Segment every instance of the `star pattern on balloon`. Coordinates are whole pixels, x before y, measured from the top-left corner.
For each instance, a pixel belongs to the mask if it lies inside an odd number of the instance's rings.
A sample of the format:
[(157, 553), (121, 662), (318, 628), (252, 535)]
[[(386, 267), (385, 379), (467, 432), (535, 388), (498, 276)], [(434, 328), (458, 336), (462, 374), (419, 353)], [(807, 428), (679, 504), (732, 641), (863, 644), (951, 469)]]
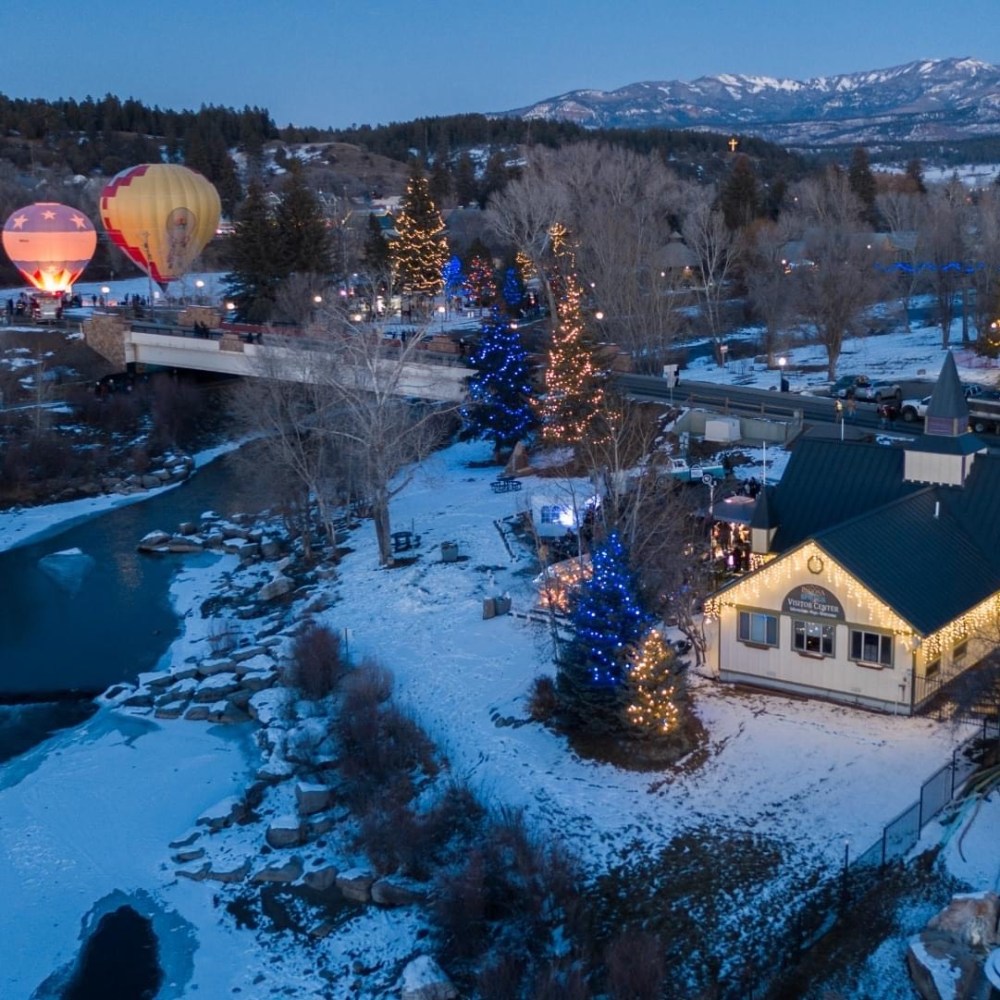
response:
[(42, 217), (47, 221), (53, 221), (56, 217), (56, 213), (51, 210), (46, 210), (42, 212)]
[(75, 214), (70, 217), (70, 221), (79, 229), (86, 228), (86, 221), (83, 217), (78, 214)]
[(13, 220), (13, 224), (12, 228), (17, 229), (21, 229), (28, 220), (28, 217), (23, 214), (18, 216)]

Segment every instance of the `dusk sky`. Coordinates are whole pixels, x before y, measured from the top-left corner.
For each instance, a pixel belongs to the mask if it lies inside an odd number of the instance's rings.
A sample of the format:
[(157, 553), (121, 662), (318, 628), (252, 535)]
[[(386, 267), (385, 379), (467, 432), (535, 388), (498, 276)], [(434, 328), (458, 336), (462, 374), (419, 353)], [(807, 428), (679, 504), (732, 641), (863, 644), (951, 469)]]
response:
[(0, 10), (0, 92), (10, 97), (101, 97), (107, 92), (172, 109), (196, 109), (203, 104), (267, 107), (276, 123), (342, 127), (457, 113), (507, 110), (578, 88), (613, 89), (637, 81), (680, 79), (727, 72), (799, 79), (893, 66), (917, 59), (962, 56), (1000, 63), (1000, 3), (996, 0), (966, 0), (953, 4), (923, 0), (847, 0), (819, 3), (788, 0), (512, 0), (500, 3), (441, 0), (175, 0), (159, 3), (92, 0), (28, 13), (24, 6), (5, 2)]

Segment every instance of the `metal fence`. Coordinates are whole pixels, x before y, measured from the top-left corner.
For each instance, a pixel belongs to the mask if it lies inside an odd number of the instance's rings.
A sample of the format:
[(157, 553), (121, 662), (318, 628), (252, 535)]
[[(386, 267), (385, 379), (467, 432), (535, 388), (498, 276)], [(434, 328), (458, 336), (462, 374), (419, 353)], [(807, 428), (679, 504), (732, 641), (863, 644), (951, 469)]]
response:
[[(952, 758), (921, 785), (920, 798), (885, 825), (880, 838), (850, 862), (850, 869), (879, 869), (890, 861), (904, 856), (918, 843), (923, 827), (940, 813), (953, 799), (956, 792), (978, 766), (966, 752), (977, 741), (1000, 737), (1000, 720), (983, 718), (980, 731), (972, 735), (953, 751)], [(848, 866), (845, 858), (845, 881)]]

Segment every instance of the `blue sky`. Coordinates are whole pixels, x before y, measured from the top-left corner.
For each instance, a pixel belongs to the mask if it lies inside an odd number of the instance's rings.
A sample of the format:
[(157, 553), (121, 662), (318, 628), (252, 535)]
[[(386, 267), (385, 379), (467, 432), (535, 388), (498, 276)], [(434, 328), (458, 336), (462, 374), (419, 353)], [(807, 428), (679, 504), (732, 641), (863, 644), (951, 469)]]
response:
[[(211, 104), (267, 106), (276, 122), (338, 127), (456, 113), (507, 110), (578, 88), (611, 89), (642, 80), (682, 79), (726, 72), (797, 78), (883, 68), (922, 58), (965, 56), (1000, 63), (1000, 4), (995, 0), (967, 0), (953, 4), (924, 0), (846, 0), (818, 3), (790, 0), (511, 0), (501, 3), (440, 0), (206, 0), (91, 0), (35, 13), (29, 28), (24, 6), (5, 2), (0, 10), (0, 93), (13, 97), (99, 97), (108, 92), (175, 109)], [(33, 23), (51, 17), (51, 33)]]

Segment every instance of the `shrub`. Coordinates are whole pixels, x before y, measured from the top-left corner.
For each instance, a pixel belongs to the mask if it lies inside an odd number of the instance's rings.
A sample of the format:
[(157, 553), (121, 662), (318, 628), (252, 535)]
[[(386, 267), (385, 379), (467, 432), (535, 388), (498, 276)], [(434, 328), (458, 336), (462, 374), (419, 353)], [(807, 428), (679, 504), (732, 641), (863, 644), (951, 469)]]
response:
[(329, 695), (344, 672), (341, 656), (339, 635), (327, 627), (312, 624), (295, 639), (291, 651), (291, 662), (287, 670), (288, 682), (293, 686), (307, 699), (318, 700)]
[(555, 717), (558, 711), (559, 703), (555, 680), (550, 675), (541, 675), (533, 679), (530, 689), (528, 703), (528, 709), (531, 719), (537, 722), (547, 723)]
[(663, 944), (657, 935), (641, 930), (624, 931), (609, 945), (605, 953), (608, 993), (612, 1000), (657, 1000), (661, 996), (667, 973)]

